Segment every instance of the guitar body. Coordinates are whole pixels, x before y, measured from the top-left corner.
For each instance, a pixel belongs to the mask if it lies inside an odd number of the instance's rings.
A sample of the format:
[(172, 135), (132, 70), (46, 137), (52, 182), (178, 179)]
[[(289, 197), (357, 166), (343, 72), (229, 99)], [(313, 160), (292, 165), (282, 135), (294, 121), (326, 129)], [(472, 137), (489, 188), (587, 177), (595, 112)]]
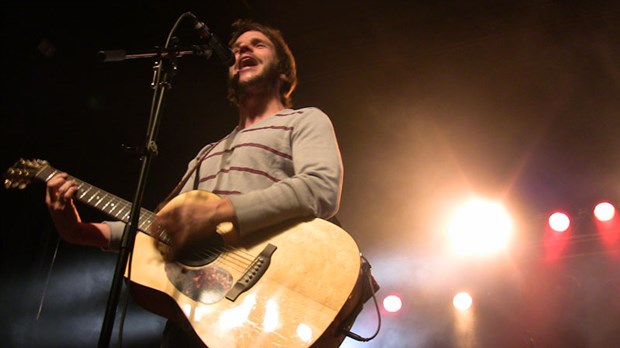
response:
[[(311, 221), (275, 228), (257, 233), (258, 237), (235, 246), (230, 253), (236, 254), (241, 251), (250, 255), (258, 255), (268, 243), (276, 246), (269, 267), (256, 284), (233, 301), (224, 297), (212, 303), (204, 303), (191, 298), (184, 293), (195, 291), (176, 286), (171, 281), (155, 239), (144, 233), (138, 233), (133, 256), (130, 282), (134, 300), (147, 309), (184, 325), (188, 324), (207, 347), (306, 347), (324, 340), (341, 341), (334, 329), (342, 315), (341, 310), (354, 297), (360, 269), (360, 255), (358, 247), (348, 233), (327, 221), (315, 219)], [(225, 253), (203, 268), (216, 267), (226, 270), (227, 263), (219, 261), (230, 256)], [(202, 267), (190, 267), (176, 265), (186, 271), (198, 271)], [(230, 270), (236, 282), (238, 276), (234, 270)], [(197, 285), (189, 283), (184, 287), (191, 287)]]

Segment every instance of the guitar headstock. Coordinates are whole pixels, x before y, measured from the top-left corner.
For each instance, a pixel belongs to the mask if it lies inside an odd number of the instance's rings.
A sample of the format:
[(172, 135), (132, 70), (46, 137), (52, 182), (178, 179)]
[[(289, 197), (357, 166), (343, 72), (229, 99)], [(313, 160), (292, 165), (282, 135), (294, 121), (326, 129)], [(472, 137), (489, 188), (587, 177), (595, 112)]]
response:
[(50, 165), (47, 161), (38, 159), (30, 160), (19, 159), (13, 166), (9, 168), (5, 174), (5, 178), (4, 185), (6, 189), (13, 188), (23, 189), (36, 178), (36, 174)]

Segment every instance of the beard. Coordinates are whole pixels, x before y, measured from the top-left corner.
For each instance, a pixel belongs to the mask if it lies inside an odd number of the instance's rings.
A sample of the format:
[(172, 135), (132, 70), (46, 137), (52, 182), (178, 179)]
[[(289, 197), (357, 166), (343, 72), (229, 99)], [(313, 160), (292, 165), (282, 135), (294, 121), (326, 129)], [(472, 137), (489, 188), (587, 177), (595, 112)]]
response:
[(256, 75), (245, 81), (240, 81), (239, 71), (233, 75), (229, 75), (228, 82), (229, 95), (238, 102), (248, 96), (254, 94), (267, 94), (273, 92), (277, 83), (280, 78), (280, 74), (278, 70), (277, 63), (272, 61), (265, 65), (263, 71), (259, 74)]

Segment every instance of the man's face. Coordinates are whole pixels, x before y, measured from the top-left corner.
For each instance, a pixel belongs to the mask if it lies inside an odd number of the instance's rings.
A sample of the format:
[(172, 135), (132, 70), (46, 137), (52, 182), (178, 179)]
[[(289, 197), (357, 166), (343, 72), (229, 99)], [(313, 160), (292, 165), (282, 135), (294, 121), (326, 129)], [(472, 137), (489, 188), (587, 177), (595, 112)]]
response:
[(255, 31), (248, 31), (239, 36), (232, 47), (235, 58), (235, 64), (229, 68), (229, 79), (233, 87), (237, 90), (266, 83), (267, 87), (271, 87), (279, 77), (277, 69), (277, 60), (275, 47), (269, 38), (261, 32)]

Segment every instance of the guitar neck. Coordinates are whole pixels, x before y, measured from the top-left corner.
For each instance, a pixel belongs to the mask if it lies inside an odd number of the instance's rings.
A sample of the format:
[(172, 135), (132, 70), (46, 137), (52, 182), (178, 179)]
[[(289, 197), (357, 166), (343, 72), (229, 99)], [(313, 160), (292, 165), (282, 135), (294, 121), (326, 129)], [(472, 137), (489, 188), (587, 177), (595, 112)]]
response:
[[(132, 203), (83, 181), (73, 177), (69, 177), (69, 180), (75, 181), (77, 185), (77, 190), (73, 198), (78, 201), (101, 211), (113, 218), (128, 223), (132, 207)], [(150, 228), (156, 214), (141, 207), (138, 226), (138, 230), (150, 234)], [(46, 166), (36, 173), (35, 177), (40, 180), (46, 182), (60, 172), (60, 171), (50, 166)]]

